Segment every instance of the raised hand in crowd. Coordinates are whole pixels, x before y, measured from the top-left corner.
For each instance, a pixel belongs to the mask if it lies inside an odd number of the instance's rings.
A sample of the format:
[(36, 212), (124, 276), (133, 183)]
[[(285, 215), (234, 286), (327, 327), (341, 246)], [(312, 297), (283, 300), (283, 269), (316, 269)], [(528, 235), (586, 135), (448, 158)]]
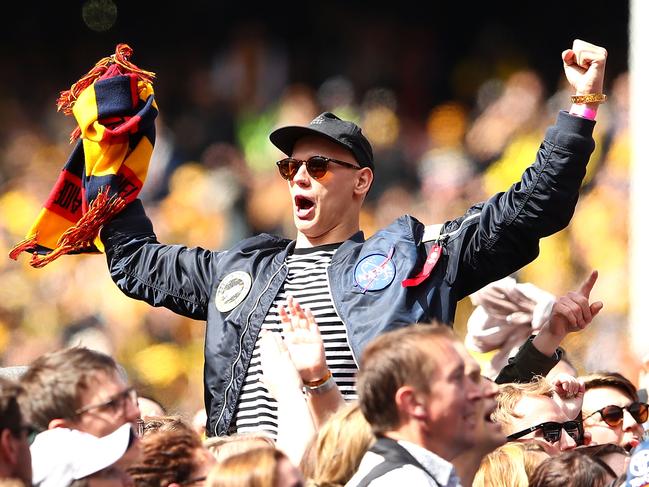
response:
[(286, 307), (280, 306), (279, 313), (284, 333), (284, 339), (293, 363), (298, 371), (302, 380), (306, 384), (320, 379), (326, 376), (329, 372), (326, 361), (324, 346), (320, 332), (312, 313), (309, 309), (304, 309), (292, 296), (288, 296)]
[(510, 358), (507, 365), (503, 367), (495, 380), (499, 384), (518, 382), (530, 382), (536, 375), (547, 376), (551, 369), (556, 366), (563, 356), (563, 351), (559, 347), (563, 339), (570, 333), (584, 329), (603, 308), (603, 304), (599, 301), (590, 304), (590, 295), (598, 276), (597, 271), (593, 271), (577, 291), (572, 291), (556, 299), (547, 322), (542, 325), (537, 335), (529, 338), (520, 348), (515, 357)]
[(554, 385), (555, 395), (554, 399), (565, 412), (568, 418), (577, 418), (582, 408), (585, 392), (585, 385), (583, 381), (567, 373), (558, 373), (552, 377), (551, 382)]
[(276, 440), (277, 448), (285, 452), (294, 465), (298, 464), (309, 441), (316, 430), (302, 391), (302, 381), (284, 341), (279, 333), (271, 332), (262, 332), (260, 350), (264, 384), (268, 390), (277, 402), (278, 431)]
[(287, 307), (281, 306), (279, 312), (284, 332), (284, 340), (293, 362), (301, 377), (309, 406), (316, 428), (320, 427), (344, 402), (341, 392), (334, 381), (330, 370), (326, 362), (324, 344), (317, 324), (313, 315), (309, 309), (305, 309), (295, 300), (290, 295), (287, 300)]
[(606, 49), (584, 41), (577, 39), (573, 41), (573, 48), (564, 50), (562, 56), (566, 78), (575, 91), (576, 95), (582, 95), (596, 93), (602, 93), (603, 89), (604, 74), (607, 55)]
[(553, 355), (563, 339), (570, 333), (580, 331), (588, 326), (603, 307), (603, 303), (599, 300), (590, 304), (590, 294), (597, 280), (598, 272), (594, 270), (577, 291), (572, 291), (558, 298), (555, 303), (549, 320), (541, 329), (534, 339), (533, 344), (539, 351), (548, 356)]

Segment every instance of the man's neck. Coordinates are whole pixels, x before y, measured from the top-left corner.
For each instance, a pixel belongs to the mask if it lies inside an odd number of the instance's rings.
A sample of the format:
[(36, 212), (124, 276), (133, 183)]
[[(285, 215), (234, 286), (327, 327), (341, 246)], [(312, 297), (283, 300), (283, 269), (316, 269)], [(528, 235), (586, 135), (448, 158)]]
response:
[(336, 228), (324, 234), (316, 236), (309, 236), (299, 231), (297, 233), (295, 248), (309, 248), (319, 246), (344, 242), (360, 231), (358, 225), (357, 226), (343, 229), (344, 228)]

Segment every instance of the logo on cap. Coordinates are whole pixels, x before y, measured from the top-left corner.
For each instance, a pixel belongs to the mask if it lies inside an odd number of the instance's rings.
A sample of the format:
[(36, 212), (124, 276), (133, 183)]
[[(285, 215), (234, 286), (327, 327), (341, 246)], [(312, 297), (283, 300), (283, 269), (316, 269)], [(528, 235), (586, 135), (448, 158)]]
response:
[(230, 311), (240, 304), (247, 296), (252, 286), (252, 279), (250, 275), (243, 271), (236, 271), (225, 276), (217, 288), (215, 296), (215, 303), (217, 310), (223, 313)]

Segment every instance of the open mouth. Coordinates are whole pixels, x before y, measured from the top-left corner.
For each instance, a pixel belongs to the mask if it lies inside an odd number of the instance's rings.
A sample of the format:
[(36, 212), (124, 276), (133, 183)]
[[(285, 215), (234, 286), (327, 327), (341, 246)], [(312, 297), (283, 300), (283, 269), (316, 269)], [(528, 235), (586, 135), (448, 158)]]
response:
[(300, 218), (307, 218), (311, 213), (315, 205), (314, 201), (306, 197), (301, 195), (297, 195), (294, 199), (294, 203), (296, 211), (297, 216)]
[(630, 452), (632, 450), (640, 443), (640, 440), (636, 438), (634, 438), (628, 442), (624, 445), (625, 450)]

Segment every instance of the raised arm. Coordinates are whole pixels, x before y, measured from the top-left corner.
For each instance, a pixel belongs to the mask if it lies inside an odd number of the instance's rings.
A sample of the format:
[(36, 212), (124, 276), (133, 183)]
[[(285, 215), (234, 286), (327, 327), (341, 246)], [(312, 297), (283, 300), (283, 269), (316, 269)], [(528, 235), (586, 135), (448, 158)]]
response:
[[(558, 232), (568, 225), (573, 215), (590, 155), (595, 147), (592, 132), (595, 123), (592, 111), (573, 115), (563, 110), (558, 116), (556, 124), (548, 129), (533, 164), (525, 170), (520, 181), (505, 192), (496, 194), (487, 201), (471, 209), (464, 217), (446, 225), (443, 232), (447, 237), (448, 244), (459, 238), (463, 239), (457, 276), (446, 276), (454, 280), (459, 299), (494, 281), (510, 274), (526, 265), (538, 256), (540, 239)], [(576, 39), (571, 48), (561, 53), (566, 76), (576, 95), (601, 94), (607, 53), (605, 49)], [(584, 99), (576, 99), (581, 104)]]
[(151, 223), (144, 210), (140, 200), (136, 200), (102, 228), (101, 237), (105, 248), (108, 266), (112, 278), (120, 289), (128, 296), (144, 301), (154, 306), (164, 306), (179, 314), (200, 320), (206, 320), (211, 286), (219, 253), (197, 248), (192, 249), (178, 245), (165, 245), (158, 243)]
[(589, 325), (603, 307), (603, 303), (599, 301), (590, 303), (590, 295), (598, 275), (597, 271), (593, 271), (577, 291), (570, 292), (556, 300), (549, 319), (541, 328), (536, 336), (531, 337), (520, 349), (516, 356), (510, 359), (508, 364), (501, 371), (496, 379), (496, 383), (519, 382), (528, 382), (536, 375), (546, 375), (562, 357), (558, 348), (565, 337), (570, 333), (582, 330)]

